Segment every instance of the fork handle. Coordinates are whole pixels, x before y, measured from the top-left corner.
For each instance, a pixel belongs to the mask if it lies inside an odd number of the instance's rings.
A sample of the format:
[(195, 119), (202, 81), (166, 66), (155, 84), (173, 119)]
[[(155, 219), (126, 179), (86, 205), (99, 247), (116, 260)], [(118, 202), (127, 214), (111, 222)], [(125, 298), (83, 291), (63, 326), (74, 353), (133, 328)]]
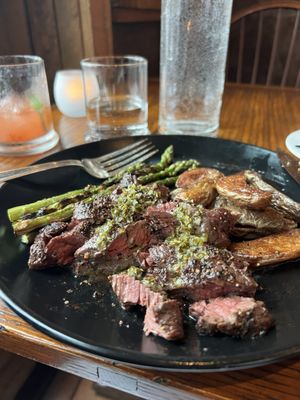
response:
[(4, 172), (0, 173), (0, 182), (4, 182), (10, 180), (20, 177), (32, 174), (39, 172), (57, 168), (69, 166), (76, 166), (83, 167), (83, 166), (80, 160), (74, 160), (76, 159), (72, 160), (63, 160), (44, 163), (30, 166), (16, 169), (9, 170)]

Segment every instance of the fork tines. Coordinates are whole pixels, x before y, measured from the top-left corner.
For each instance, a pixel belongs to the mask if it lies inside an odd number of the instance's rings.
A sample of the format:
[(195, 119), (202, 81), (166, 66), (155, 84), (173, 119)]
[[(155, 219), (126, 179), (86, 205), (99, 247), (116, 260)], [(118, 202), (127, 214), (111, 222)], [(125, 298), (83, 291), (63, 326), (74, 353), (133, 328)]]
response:
[(110, 175), (115, 174), (119, 172), (123, 169), (138, 162), (142, 162), (148, 159), (154, 155), (159, 151), (148, 139), (142, 139), (126, 147), (111, 153), (107, 155), (98, 157), (93, 160), (93, 163), (98, 164), (98, 166), (105, 169)]

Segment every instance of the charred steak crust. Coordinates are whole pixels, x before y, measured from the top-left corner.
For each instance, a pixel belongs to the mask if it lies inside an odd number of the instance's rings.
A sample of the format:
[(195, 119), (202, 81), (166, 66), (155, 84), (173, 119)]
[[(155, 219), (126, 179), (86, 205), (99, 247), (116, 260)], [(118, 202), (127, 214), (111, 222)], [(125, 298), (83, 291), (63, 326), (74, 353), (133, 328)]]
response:
[(148, 223), (151, 231), (153, 235), (157, 236), (158, 239), (163, 240), (169, 236), (175, 233), (176, 228), (178, 223), (175, 217), (171, 214), (167, 212), (154, 210), (152, 211), (148, 211), (145, 217), (146, 222)]
[(68, 224), (64, 222), (55, 222), (46, 226), (40, 230), (30, 248), (30, 253), (28, 263), (29, 269), (43, 269), (49, 266), (54, 266), (56, 260), (51, 257), (51, 254), (47, 254), (47, 245), (50, 241), (54, 237), (59, 235), (67, 228)]
[(66, 223), (54, 223), (42, 229), (35, 239), (35, 240), (30, 249), (29, 268), (34, 269), (45, 268), (49, 266), (64, 266), (72, 263), (76, 249), (83, 245), (84, 242), (88, 239), (90, 227), (90, 223), (86, 221), (76, 222), (72, 221), (69, 225)]
[(82, 202), (76, 204), (73, 214), (73, 220), (79, 221), (88, 220), (91, 224), (96, 225), (101, 225), (109, 218), (111, 214), (112, 200), (110, 195), (97, 195), (92, 202), (88, 203)]
[(75, 251), (83, 245), (90, 237), (91, 227), (96, 224), (102, 224), (110, 213), (111, 200), (109, 196), (103, 196), (99, 195), (90, 203), (80, 202), (75, 205), (73, 216), (70, 223), (58, 222), (53, 223), (47, 226), (40, 231), (30, 249), (30, 255), (28, 264), (30, 269), (40, 269), (55, 266), (63, 266), (71, 264), (74, 258)]
[(223, 296), (235, 295), (248, 296), (254, 296), (258, 286), (257, 284), (247, 271), (248, 263), (240, 258), (235, 256), (230, 252), (226, 250), (222, 250), (209, 246), (203, 246), (204, 255), (202, 259), (196, 259), (190, 258), (184, 266), (178, 268), (176, 250), (164, 243), (164, 244), (152, 247), (145, 253), (139, 254), (139, 261), (142, 267), (147, 269), (145, 277), (154, 284), (168, 293), (171, 297), (178, 298), (184, 298), (190, 301), (195, 301)]
[(189, 309), (190, 315), (197, 320), (196, 327), (197, 332), (201, 335), (213, 335), (217, 333), (221, 333), (236, 337), (243, 337), (247, 335), (254, 337), (264, 334), (274, 325), (274, 321), (267, 309), (262, 301), (257, 301), (252, 298), (234, 296), (232, 297), (220, 297), (207, 301), (203, 301), (192, 304)]
[(203, 220), (201, 226), (201, 232), (208, 234), (208, 243), (217, 247), (228, 247), (231, 243), (229, 236), (233, 230), (238, 218), (232, 214), (227, 210), (223, 208), (207, 210), (206, 209), (203, 215)]

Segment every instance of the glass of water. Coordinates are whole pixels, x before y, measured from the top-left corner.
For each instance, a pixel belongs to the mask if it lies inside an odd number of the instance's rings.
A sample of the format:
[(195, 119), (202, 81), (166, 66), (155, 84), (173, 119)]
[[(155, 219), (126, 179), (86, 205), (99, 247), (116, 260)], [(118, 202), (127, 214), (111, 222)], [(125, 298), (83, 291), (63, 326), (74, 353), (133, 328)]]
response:
[(138, 135), (148, 134), (147, 72), (148, 64), (145, 58), (138, 56), (109, 56), (105, 57), (95, 57), (82, 60), (81, 65), (83, 76), (86, 106), (88, 127), (88, 131), (86, 135), (86, 141), (93, 141), (115, 136)]
[(160, 60), (160, 92), (159, 129), (160, 133), (173, 134), (189, 134), (214, 136), (219, 125), (219, 121), (225, 75), (225, 69), (232, 4), (232, 0), (162, 0), (161, 11), (161, 37)]

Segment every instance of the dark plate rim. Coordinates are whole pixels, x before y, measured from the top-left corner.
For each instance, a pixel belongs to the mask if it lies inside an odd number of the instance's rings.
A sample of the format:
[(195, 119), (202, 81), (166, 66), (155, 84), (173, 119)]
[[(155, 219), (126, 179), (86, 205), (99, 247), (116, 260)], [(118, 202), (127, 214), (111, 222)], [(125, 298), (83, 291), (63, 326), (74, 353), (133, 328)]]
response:
[(198, 140), (206, 140), (220, 142), (232, 143), (249, 147), (269, 152), (277, 157), (276, 152), (265, 147), (247, 143), (245, 142), (223, 138), (206, 136), (186, 135), (174, 135), (170, 134), (166, 135), (155, 133), (150, 135), (124, 136), (120, 136), (102, 140), (90, 142), (85, 143), (70, 147), (48, 155), (40, 158), (31, 164), (30, 165), (37, 164), (43, 162), (47, 162), (49, 159), (56, 158), (57, 155), (62, 155), (72, 150), (76, 151), (82, 149), (80, 148), (86, 147), (104, 142), (117, 142), (121, 140), (128, 140), (132, 141), (141, 140), (146, 138), (150, 140), (161, 137), (166, 138), (176, 138), (185, 139), (183, 138)]
[(41, 318), (37, 318), (33, 313), (27, 312), (25, 308), (20, 305), (9, 297), (1, 287), (0, 292), (0, 298), (20, 316), (34, 327), (53, 338), (62, 342), (93, 354), (109, 361), (145, 369), (151, 369), (174, 372), (221, 372), (238, 370), (258, 367), (277, 362), (287, 358), (292, 358), (300, 355), (300, 344), (291, 348), (279, 351), (274, 356), (256, 357), (249, 359), (249, 353), (242, 357), (231, 357), (230, 363), (223, 357), (219, 357), (218, 360), (202, 361), (175, 360), (164, 360), (159, 356), (140, 353), (137, 358), (136, 351), (126, 350), (126, 354), (115, 358), (116, 350), (114, 347), (102, 347), (86, 343), (78, 338), (74, 335), (64, 334), (62, 328), (60, 332), (48, 324)]
[[(178, 372), (210, 372), (236, 370), (258, 367), (292, 357), (300, 356), (300, 344), (290, 348), (277, 351), (275, 355), (270, 355), (268, 351), (255, 357), (251, 357), (251, 353), (240, 356), (231, 357), (230, 362), (225, 357), (220, 357), (216, 360), (204, 360), (200, 361), (180, 360), (180, 356), (175, 359), (164, 359), (160, 356), (146, 353), (139, 353), (137, 357), (137, 351), (127, 349), (116, 358), (116, 347), (93, 345), (85, 342), (74, 335), (70, 336), (70, 333), (64, 333), (63, 329), (58, 330), (53, 323), (47, 324), (47, 320), (37, 316), (25, 306), (12, 297), (10, 297), (9, 289), (0, 281), (0, 298), (20, 316), (34, 327), (53, 338), (62, 342), (106, 359), (113, 362), (125, 364), (139, 368)], [(274, 151), (258, 146), (228, 139), (208, 137), (202, 137), (183, 135), (168, 135), (169, 138), (189, 138), (195, 140), (202, 139), (228, 143), (232, 143), (254, 149), (263, 150), (272, 155), (277, 155)], [(80, 152), (82, 148), (95, 144), (95, 142), (78, 145), (49, 155), (34, 162), (34, 164), (56, 159), (61, 159), (63, 155), (71, 151)], [(128, 140), (130, 141), (145, 138), (145, 136), (125, 136), (105, 140), (105, 142), (117, 142), (121, 140)], [(148, 139), (162, 137), (167, 137), (164, 135), (154, 135)], [(2, 186), (9, 184), (9, 181)]]

